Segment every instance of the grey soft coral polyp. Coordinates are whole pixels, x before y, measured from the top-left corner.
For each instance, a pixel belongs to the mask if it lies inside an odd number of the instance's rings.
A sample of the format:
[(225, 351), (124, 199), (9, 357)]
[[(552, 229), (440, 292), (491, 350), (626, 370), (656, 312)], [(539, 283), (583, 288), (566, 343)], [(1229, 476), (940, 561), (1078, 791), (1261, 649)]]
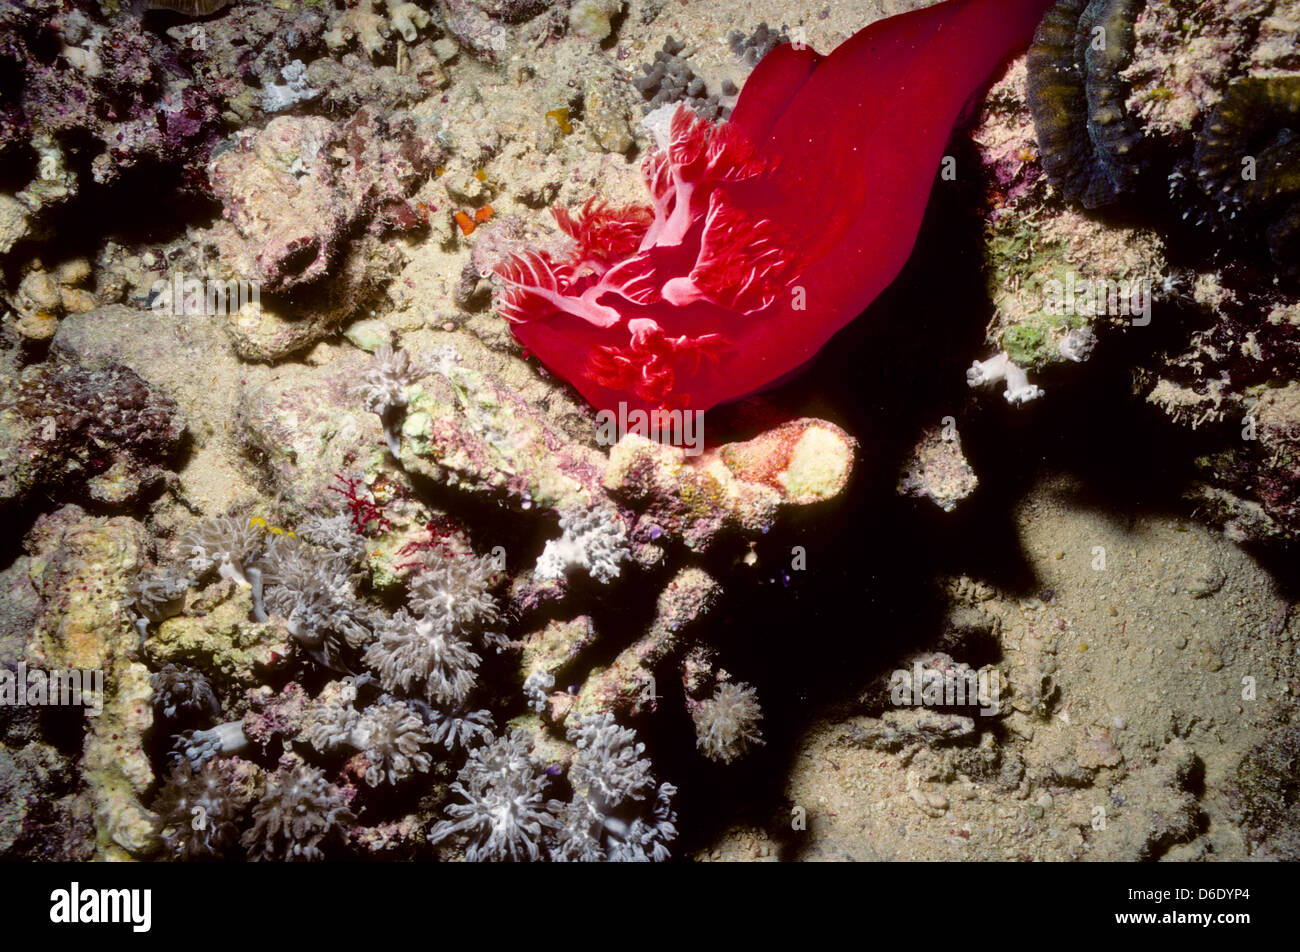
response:
[(636, 732), (619, 726), (610, 714), (585, 717), (569, 728), (568, 737), (578, 748), (568, 777), (578, 793), (565, 808), (550, 856), (555, 860), (602, 861), (664, 861), (671, 857), (666, 844), (676, 838), (676, 815), (671, 806), (677, 787), (667, 783), (656, 785), (649, 760), (641, 756), (646, 746), (636, 740)]
[(238, 840), (238, 831), (235, 821), (239, 812), (236, 799), (212, 763), (206, 764), (196, 771), (187, 763), (180, 763), (163, 786), (154, 807), (159, 816), (159, 831), (164, 853), (170, 859), (189, 861), (219, 859)]
[(364, 661), (378, 673), (385, 690), (408, 691), (415, 687), (433, 704), (458, 704), (464, 701), (477, 681), (476, 671), (481, 659), (444, 619), (432, 615), (416, 616), (401, 608), (379, 629), (377, 639), (365, 652)]
[(351, 734), (352, 742), (362, 751), (367, 763), (364, 775), (367, 785), (377, 786), (386, 779), (392, 785), (416, 772), (428, 772), (432, 762), (432, 757), (421, 749), (431, 738), (421, 717), (405, 704), (398, 701), (390, 701), (385, 703), (372, 705), (361, 716)]
[(341, 789), (327, 782), (322, 771), (309, 765), (300, 764), (292, 768), (282, 768), (268, 778), (265, 791), (253, 809), (253, 825), (242, 835), (241, 842), (253, 860), (318, 860), (324, 858), (323, 844), (330, 840), (342, 840), (345, 836), (347, 827), (354, 819)]
[(531, 756), (532, 742), (525, 732), (515, 731), (469, 754), (468, 761), (450, 788), (466, 802), (452, 804), (446, 809), (451, 819), (438, 822), (430, 832), (429, 839), (434, 845), (456, 833), (469, 833), (472, 838), (464, 852), (469, 861), (541, 860), (543, 831), (557, 826), (552, 802), (545, 800), (546, 776)]
[(264, 537), (259, 527), (246, 517), (231, 515), (223, 515), (209, 518), (190, 531), (182, 540), (181, 546), (191, 569), (197, 573), (204, 573), (215, 567), (222, 578), (231, 579), (241, 584), (250, 584), (245, 569), (253, 564), (263, 550)]
[(599, 583), (606, 584), (618, 578), (621, 572), (620, 563), (630, 557), (626, 527), (617, 511), (610, 509), (574, 509), (561, 513), (559, 518), (562, 534), (560, 538), (548, 541), (536, 565), (535, 574), (541, 580), (561, 579), (570, 569), (579, 568)]
[(152, 675), (150, 680), (154, 695), (155, 705), (165, 719), (183, 719), (195, 717), (214, 716), (220, 713), (220, 704), (207, 677), (201, 671), (168, 663)]
[(405, 692), (415, 689), (431, 703), (448, 706), (460, 706), (478, 681), (476, 671), (482, 659), (473, 649), (470, 638), (496, 619), (497, 611), (490, 589), (495, 577), (490, 561), (470, 556), (438, 558), (424, 565), (410, 585), (410, 609), (400, 609), (379, 627), (364, 656), (364, 662), (376, 672), (386, 690)]
[(428, 839), (436, 844), (457, 834), (469, 836), (464, 855), (470, 860), (538, 860), (544, 857), (554, 861), (664, 861), (670, 856), (667, 844), (676, 838), (676, 817), (671, 805), (677, 788), (667, 783), (657, 785), (634, 731), (618, 726), (610, 715), (584, 718), (570, 728), (567, 736), (578, 745), (568, 777), (575, 791), (570, 802), (545, 799), (549, 771), (532, 756), (532, 741), (526, 733), (517, 730), (473, 752), (451, 789), (464, 801), (447, 806), (448, 819), (435, 824)]
[(384, 782), (395, 784), (417, 772), (428, 772), (433, 758), (421, 748), (434, 741), (423, 718), (406, 703), (392, 699), (375, 702), (359, 712), (354, 705), (358, 691), (352, 684), (342, 683), (322, 693), (329, 697), (318, 704), (312, 721), (303, 732), (303, 738), (318, 750), (327, 751), (345, 747), (360, 751), (364, 760), (364, 780), (372, 788)]
[(173, 758), (176, 762), (187, 761), (196, 769), (216, 757), (230, 756), (242, 753), (249, 747), (250, 742), (243, 730), (242, 721), (230, 721), (205, 730), (187, 731), (177, 738)]
[(387, 444), (394, 457), (400, 457), (400, 441), (398, 425), (406, 404), (406, 388), (417, 382), (430, 371), (425, 366), (412, 360), (406, 351), (395, 350), (387, 342), (377, 348), (374, 361), (366, 372), (362, 382), (357, 390), (366, 411), (379, 415)]
[(175, 569), (142, 576), (138, 581), (135, 590), (135, 604), (146, 618), (151, 621), (160, 621), (179, 613), (190, 585), (190, 579)]
[(498, 612), (491, 590), (495, 581), (495, 569), (492, 561), (471, 556), (458, 556), (439, 559), (421, 566), (420, 572), (411, 583), (409, 600), (412, 607), (420, 612), (439, 616), (449, 625), (463, 632), (479, 630), (496, 620)]
[(344, 645), (359, 648), (372, 637), (374, 614), (355, 597), (353, 591), (358, 575), (354, 564), (360, 553), (357, 549), (331, 549), (313, 545), (297, 539), (279, 536), (268, 546), (264, 561), (265, 602), (269, 611), (284, 618), (288, 630), (300, 647), (326, 667), (337, 668)]
[(697, 734), (697, 746), (708, 758), (728, 763), (743, 756), (751, 747), (764, 744), (758, 726), (762, 716), (755, 689), (746, 683), (724, 683), (719, 685), (712, 697), (693, 705), (692, 714)]

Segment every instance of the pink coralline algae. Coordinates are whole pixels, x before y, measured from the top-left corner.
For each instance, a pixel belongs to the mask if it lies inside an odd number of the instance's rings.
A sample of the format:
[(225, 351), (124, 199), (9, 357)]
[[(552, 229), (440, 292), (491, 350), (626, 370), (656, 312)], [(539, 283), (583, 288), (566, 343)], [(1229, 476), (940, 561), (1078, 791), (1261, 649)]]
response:
[(684, 107), (647, 117), (657, 143), (642, 166), (653, 204), (618, 208), (590, 200), (577, 215), (557, 209), (556, 220), (575, 246), (564, 261), (539, 250), (516, 256), (496, 270), (505, 285), (497, 305), (522, 343), (598, 408), (706, 409), (765, 387), (805, 364), (831, 336), (865, 308), (895, 278), (909, 256), (950, 131), (999, 65), (1026, 45), (1049, 0), (953, 0), (870, 25), (827, 56), (783, 44), (765, 57), (748, 80), (729, 122), (706, 122)]

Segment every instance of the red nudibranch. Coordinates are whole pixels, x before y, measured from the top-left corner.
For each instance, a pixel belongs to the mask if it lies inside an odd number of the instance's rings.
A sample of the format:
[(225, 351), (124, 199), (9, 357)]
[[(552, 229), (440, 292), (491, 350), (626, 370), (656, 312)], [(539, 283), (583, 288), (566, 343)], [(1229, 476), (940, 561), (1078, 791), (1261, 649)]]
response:
[(520, 342), (600, 409), (706, 409), (763, 388), (807, 362), (834, 333), (865, 309), (896, 277), (912, 251), (934, 178), (953, 127), (1002, 62), (1026, 46), (1051, 0), (953, 0), (868, 25), (825, 58), (809, 49), (780, 46), (762, 60), (747, 81), (729, 120), (710, 124), (680, 106), (642, 166), (654, 204), (616, 208), (591, 200), (577, 214), (555, 209), (557, 224), (576, 244), (567, 260), (529, 251), (496, 268), (504, 286), (497, 303)]

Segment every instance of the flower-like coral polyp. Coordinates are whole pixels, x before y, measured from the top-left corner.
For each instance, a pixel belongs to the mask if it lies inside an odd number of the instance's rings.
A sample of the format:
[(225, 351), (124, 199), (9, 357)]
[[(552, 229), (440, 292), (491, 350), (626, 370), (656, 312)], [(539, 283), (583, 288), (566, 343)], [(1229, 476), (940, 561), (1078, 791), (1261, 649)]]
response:
[(706, 122), (684, 106), (662, 108), (646, 118), (657, 144), (642, 165), (652, 204), (619, 208), (589, 200), (579, 213), (556, 211), (557, 223), (574, 244), (567, 257), (531, 250), (496, 268), (503, 285), (497, 306), (520, 341), (599, 409), (706, 409), (763, 388), (805, 364), (833, 334), (863, 310), (897, 276), (911, 251), (951, 129), (1003, 60), (1026, 45), (1049, 0), (953, 0), (872, 24), (827, 56), (786, 44), (762, 60), (747, 82), (729, 122)]

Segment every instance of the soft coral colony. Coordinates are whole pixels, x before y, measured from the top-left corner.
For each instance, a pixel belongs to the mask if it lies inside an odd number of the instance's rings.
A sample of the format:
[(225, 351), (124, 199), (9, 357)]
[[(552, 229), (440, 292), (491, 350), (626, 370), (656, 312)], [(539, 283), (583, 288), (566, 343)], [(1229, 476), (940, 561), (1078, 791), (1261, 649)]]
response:
[(642, 166), (652, 205), (616, 208), (591, 198), (578, 214), (556, 210), (557, 224), (574, 242), (567, 259), (532, 250), (497, 268), (504, 287), (497, 305), (520, 341), (596, 406), (703, 410), (763, 388), (805, 364), (833, 334), (860, 313), (896, 276), (910, 254), (948, 136), (965, 108), (1006, 58), (1026, 45), (1048, 2), (1042, 0), (954, 0), (871, 24), (824, 58), (811, 50), (782, 45), (762, 60), (746, 83), (729, 121), (705, 122), (685, 106), (664, 106), (646, 119), (657, 143)]
[[(218, 599), (232, 588), (247, 592), (250, 613), (261, 623), (284, 629), (290, 653), (335, 677), (313, 699), (294, 681), (277, 693), (266, 687), (252, 691), (244, 717), (203, 727), (224, 715), (221, 700), (204, 673), (168, 662), (152, 676), (158, 725), (173, 738), (172, 769), (155, 802), (164, 856), (182, 860), (229, 858), (312, 860), (343, 854), (353, 839), (389, 835), (360, 825), (359, 786), (398, 788), (433, 769), (436, 747), (466, 754), (443, 819), (429, 828), (428, 843), (456, 842), (470, 860), (665, 860), (676, 834), (672, 784), (656, 782), (635, 734), (606, 715), (574, 718), (567, 731), (575, 749), (568, 770), (571, 799), (554, 798), (562, 768), (532, 756), (533, 737), (518, 729), (496, 736), (491, 712), (473, 709), (482, 650), (499, 615), (493, 590), (499, 579), (491, 561), (467, 552), (430, 551), (409, 580), (407, 605), (388, 615), (368, 604), (358, 591), (365, 542), (346, 515), (308, 519), (297, 534), (272, 530), (260, 519), (229, 515), (206, 520), (179, 540), (180, 563), (142, 579), (136, 588), (141, 630), (150, 637), (150, 624), (185, 610), (190, 589), (201, 589), (192, 603)], [(179, 592), (161, 611), (156, 591)]]

